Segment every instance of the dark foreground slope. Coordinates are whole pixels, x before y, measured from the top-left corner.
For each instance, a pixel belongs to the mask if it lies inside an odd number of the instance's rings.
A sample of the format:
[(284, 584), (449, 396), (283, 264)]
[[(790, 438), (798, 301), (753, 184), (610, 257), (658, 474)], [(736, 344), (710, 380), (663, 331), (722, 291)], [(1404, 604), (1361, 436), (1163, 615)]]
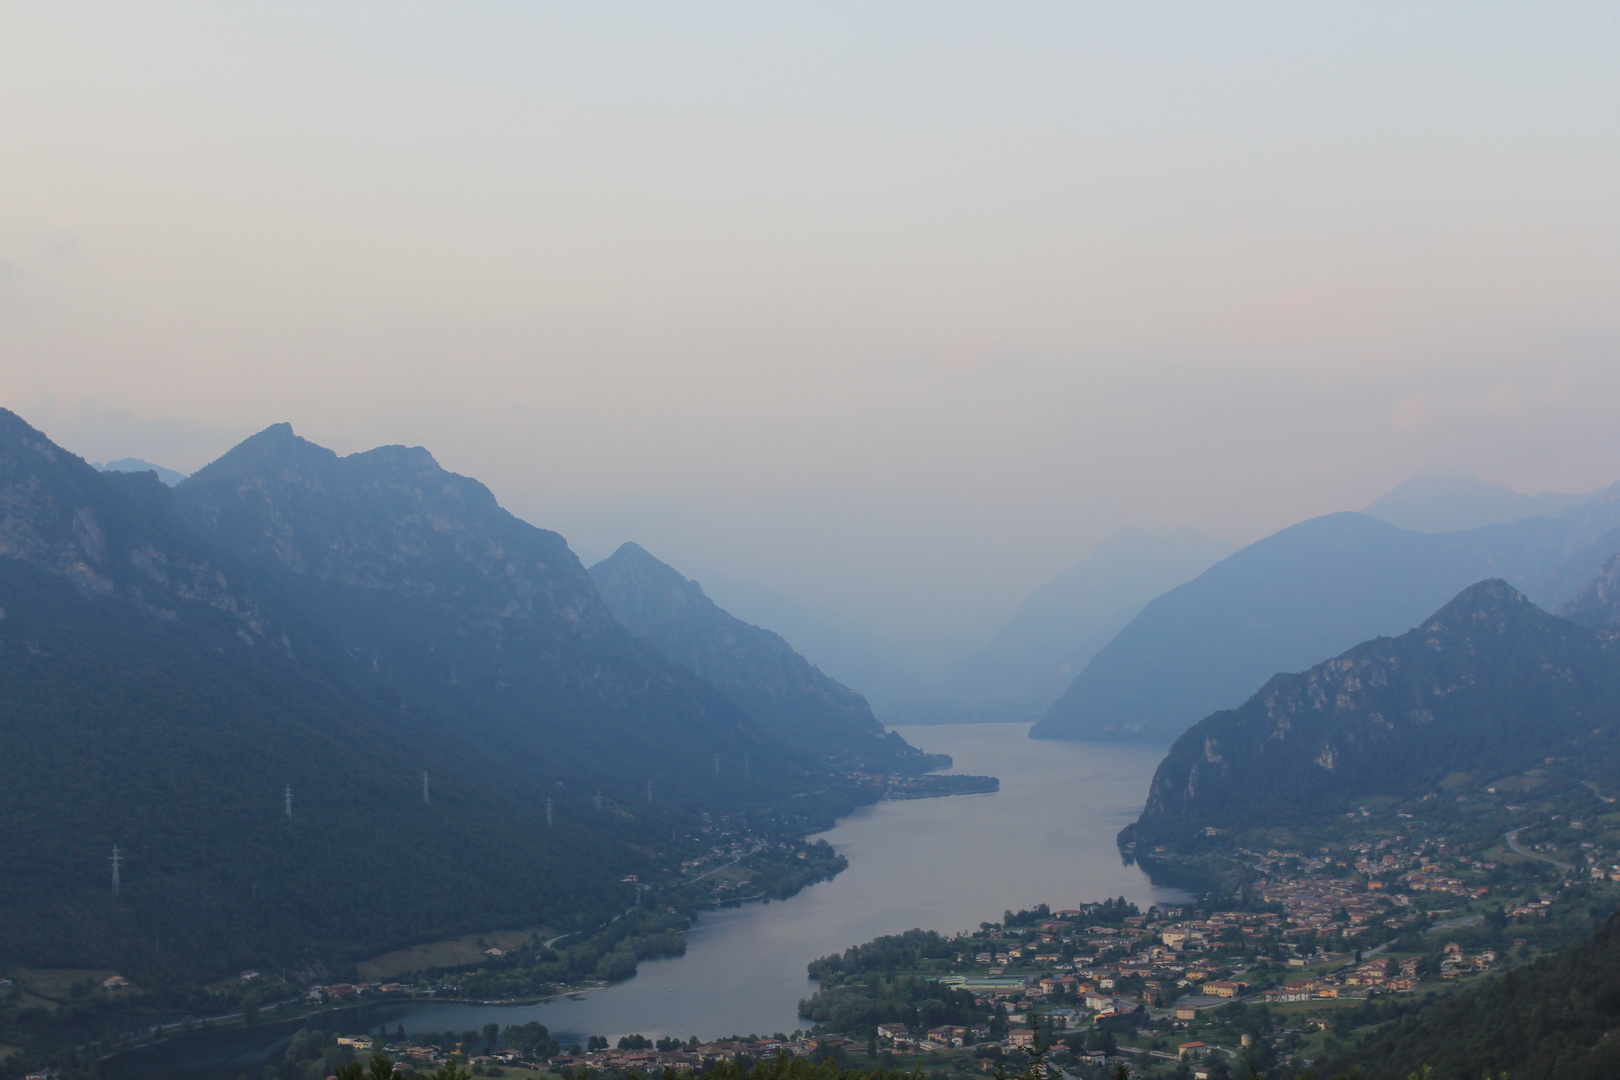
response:
[[(187, 483), (183, 508), (204, 530), (187, 527), (170, 491), (151, 476), (99, 473), (8, 412), (0, 412), (0, 864), (0, 954), (8, 963), (116, 969), (146, 986), (255, 966), (341, 960), (420, 940), (619, 908), (633, 898), (620, 876), (649, 868), (674, 825), (716, 809), (799, 829), (852, 801), (825, 775), (801, 769), (724, 696), (636, 640), (610, 616), (562, 540), (506, 516), (481, 486), (440, 471), (422, 451), (387, 450), (353, 464), (276, 430)], [(714, 752), (753, 753), (753, 772), (716, 778), (706, 766)], [(109, 858), (116, 843), (122, 855), (122, 893), (112, 896)]]
[(1399, 637), (1374, 639), (1299, 674), (1277, 675), (1240, 707), (1208, 716), (1177, 740), (1157, 770), (1133, 838), (1141, 845), (1179, 844), (1208, 826), (1234, 831), (1258, 825), (1284, 826), (1338, 815), (1372, 798), (1422, 796), (1450, 774), (1473, 774), (1481, 783), (1528, 767), (1549, 756), (1572, 757), (1593, 782), (1610, 782), (1620, 744), (1620, 650), (1611, 631), (1586, 628), (1545, 613), (1501, 580), (1471, 586), (1420, 626)]
[(1400, 633), (1471, 583), (1500, 576), (1550, 610), (1565, 602), (1620, 546), (1620, 500), (1611, 490), (1557, 517), (1538, 517), (1456, 533), (1429, 535), (1400, 529), (1362, 514), (1344, 513), (1313, 519), (1256, 542), (1153, 601), (1096, 655), (1031, 732), (1032, 737), (1132, 739), (1169, 742), (1211, 711), (1235, 707), (1258, 685), (1278, 671), (1295, 671), (1377, 635)]
[(630, 630), (656, 647), (664, 656), (713, 684), (772, 736), (808, 757), (831, 764), (882, 772), (917, 772), (950, 765), (949, 757), (921, 753), (895, 734), (887, 734), (862, 696), (825, 675), (797, 652), (781, 636), (739, 620), (712, 602), (698, 585), (633, 543), (627, 543), (588, 571), (609, 610)]
[(1509, 972), (1480, 987), (1435, 1003), (1376, 1032), (1321, 1066), (1320, 1075), (1357, 1069), (1364, 1080), (1401, 1080), (1428, 1065), (1434, 1080), (1477, 1080), (1482, 1077), (1510, 1076), (1515, 1080), (1605, 1080), (1620, 1075), (1620, 1040), (1613, 1037), (1620, 1024), (1620, 915), (1611, 915), (1590, 939), (1565, 952)]

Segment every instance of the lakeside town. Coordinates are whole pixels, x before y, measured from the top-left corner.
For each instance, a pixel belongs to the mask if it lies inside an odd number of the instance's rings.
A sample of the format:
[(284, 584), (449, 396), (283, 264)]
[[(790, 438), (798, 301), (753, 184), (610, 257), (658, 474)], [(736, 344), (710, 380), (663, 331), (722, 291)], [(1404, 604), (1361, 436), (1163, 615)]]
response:
[[(476, 939), (476, 961), (405, 969), (428, 954), (403, 953), (388, 976), (312, 982), (246, 969), (207, 1000), (243, 1002), (239, 1011), (159, 1024), (147, 1038), (304, 1015), (310, 1024), (283, 1052), (274, 1080), (320, 1080), (344, 1062), (384, 1053), (409, 1077), (459, 1059), (478, 1075), (559, 1076), (593, 1072), (614, 1077), (792, 1056), (921, 1068), (935, 1080), (1025, 1068), (1039, 1038), (1051, 1064), (1078, 1080), (1126, 1065), (1134, 1074), (1223, 1078), (1245, 1059), (1306, 1065), (1406, 1001), (1427, 1000), (1566, 944), (1585, 910), (1612, 906), (1620, 879), (1620, 815), (1559, 816), (1500, 832), (1463, 828), (1452, 818), (1423, 819), (1404, 812), (1354, 819), (1331, 844), (1257, 847), (1250, 837), (1224, 844), (1219, 855), (1242, 872), (1224, 900), (1138, 909), (1122, 899), (1055, 909), (1041, 905), (955, 938), (913, 930), (811, 964), (818, 988), (802, 1005), (799, 1030), (714, 1039), (593, 1036), (564, 1046), (538, 1023), (479, 1032), (323, 1031), (337, 1010), (372, 1001), (525, 1001), (600, 988), (634, 971), (612, 968), (626, 941), (681, 943), (682, 912), (641, 903), (656, 888), (637, 881), (637, 904), (594, 931)], [(840, 857), (823, 843), (746, 836), (724, 820), (704, 824), (712, 843), (675, 870), (690, 896), (747, 899), (761, 884), (836, 871)], [(123, 976), (109, 971), (64, 988), (0, 979), (0, 994), (25, 1001), (107, 999), (140, 994)]]
[[(820, 988), (800, 1009), (813, 1023), (799, 1030), (716, 1039), (591, 1036), (586, 1044), (562, 1046), (543, 1029), (335, 1036), (313, 1032), (301, 1043), (322, 1065), (381, 1051), (410, 1071), (435, 1068), (455, 1056), (479, 1076), (648, 1075), (665, 1070), (703, 1072), (722, 1062), (757, 1061), (781, 1055), (920, 1068), (931, 1077), (964, 1077), (1027, 1067), (1039, 1050), (1046, 1066), (1076, 1080), (1111, 1075), (1122, 1064), (1132, 1075), (1221, 1080), (1242, 1071), (1244, 1061), (1308, 1063), (1403, 1001), (1432, 998), (1558, 947), (1579, 910), (1615, 891), (1601, 841), (1578, 839), (1585, 823), (1566, 823), (1564, 843), (1544, 838), (1518, 855), (1509, 843), (1490, 860), (1438, 836), (1406, 835), (1353, 840), (1328, 852), (1237, 848), (1232, 853), (1253, 871), (1249, 890), (1226, 903), (1138, 908), (1122, 899), (1058, 909), (1040, 905), (956, 938), (916, 930), (860, 946), (811, 966)], [(440, 987), (397, 983), (319, 987), (329, 999), (435, 993)], [(857, 996), (894, 1015), (872, 1023), (870, 1009), (853, 1022), (847, 999)], [(1580, 859), (1581, 866), (1554, 861), (1555, 854)]]

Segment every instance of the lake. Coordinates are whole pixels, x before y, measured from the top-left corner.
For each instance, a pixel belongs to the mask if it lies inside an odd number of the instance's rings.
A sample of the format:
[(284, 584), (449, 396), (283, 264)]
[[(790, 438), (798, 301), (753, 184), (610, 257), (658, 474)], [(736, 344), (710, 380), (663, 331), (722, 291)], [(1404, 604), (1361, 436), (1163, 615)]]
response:
[[(1184, 902), (1188, 894), (1153, 885), (1140, 868), (1123, 864), (1113, 837), (1138, 814), (1162, 748), (1028, 740), (1026, 724), (907, 725), (896, 729), (915, 746), (953, 756), (953, 772), (997, 775), (1002, 783), (998, 793), (879, 803), (850, 815), (823, 836), (850, 859), (847, 871), (784, 902), (750, 904), (703, 915), (690, 932), (685, 956), (643, 963), (635, 978), (605, 989), (539, 1005), (491, 1006), (399, 1002), (339, 1010), (326, 1025), (356, 1032), (403, 1024), (407, 1032), (480, 1029), (491, 1020), (505, 1026), (538, 1018), (566, 1045), (594, 1034), (701, 1037), (789, 1032), (802, 1026), (796, 1005), (815, 989), (805, 973), (808, 961), (875, 937), (916, 927), (950, 933), (1000, 919), (1002, 912), (1045, 902), (1056, 910), (1119, 895), (1145, 905)], [(110, 1076), (216, 1076), (238, 1064), (251, 1073), (303, 1022), (233, 1032), (221, 1031), (121, 1056)]]

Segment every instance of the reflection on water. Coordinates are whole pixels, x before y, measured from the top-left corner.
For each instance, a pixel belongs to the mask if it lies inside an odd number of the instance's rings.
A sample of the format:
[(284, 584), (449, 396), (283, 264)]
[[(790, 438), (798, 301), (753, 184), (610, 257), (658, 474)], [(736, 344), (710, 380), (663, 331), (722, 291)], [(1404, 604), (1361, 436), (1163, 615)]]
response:
[[(728, 1034), (788, 1032), (799, 1026), (797, 1003), (814, 989), (805, 972), (809, 960), (879, 936), (915, 927), (953, 932), (999, 919), (1002, 910), (1047, 902), (1055, 908), (1121, 895), (1140, 904), (1185, 901), (1186, 894), (1153, 886), (1140, 869), (1123, 865), (1113, 838), (1137, 814), (1162, 749), (1027, 740), (1027, 725), (902, 726), (900, 733), (919, 748), (953, 755), (956, 771), (1000, 776), (999, 793), (884, 803), (860, 810), (823, 835), (850, 859), (849, 870), (786, 901), (706, 913), (690, 933), (685, 957), (644, 963), (630, 981), (573, 999), (523, 1006), (381, 1004), (352, 1011), (354, 1031), (403, 1024), (408, 1032), (479, 1029), (491, 1020), (504, 1026), (539, 1018), (566, 1044), (593, 1034), (696, 1035), (705, 1039)], [(242, 1032), (234, 1048), (259, 1061), (279, 1033), (264, 1031), (249, 1048)], [(156, 1075), (121, 1069), (119, 1076)]]

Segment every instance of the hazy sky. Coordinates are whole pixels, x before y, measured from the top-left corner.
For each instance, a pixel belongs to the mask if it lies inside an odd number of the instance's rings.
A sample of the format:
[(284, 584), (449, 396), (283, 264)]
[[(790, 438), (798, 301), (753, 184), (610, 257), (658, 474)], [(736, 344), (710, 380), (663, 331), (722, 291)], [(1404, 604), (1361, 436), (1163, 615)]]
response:
[(482, 478), (520, 516), (563, 532), (589, 561), (632, 537), (682, 569), (764, 582), (874, 636), (937, 649), (972, 643), (1029, 591), (1121, 525), (1189, 525), (1241, 542), (1321, 511), (1358, 507), (1418, 471), (1464, 467), (1525, 490), (1591, 488), (1620, 479), (1620, 5), (1291, 4), (81, 4), (0, 5), (0, 400), (87, 458), (139, 456), (187, 471), (276, 420), (344, 453), (386, 442), (426, 444), (447, 467)]

